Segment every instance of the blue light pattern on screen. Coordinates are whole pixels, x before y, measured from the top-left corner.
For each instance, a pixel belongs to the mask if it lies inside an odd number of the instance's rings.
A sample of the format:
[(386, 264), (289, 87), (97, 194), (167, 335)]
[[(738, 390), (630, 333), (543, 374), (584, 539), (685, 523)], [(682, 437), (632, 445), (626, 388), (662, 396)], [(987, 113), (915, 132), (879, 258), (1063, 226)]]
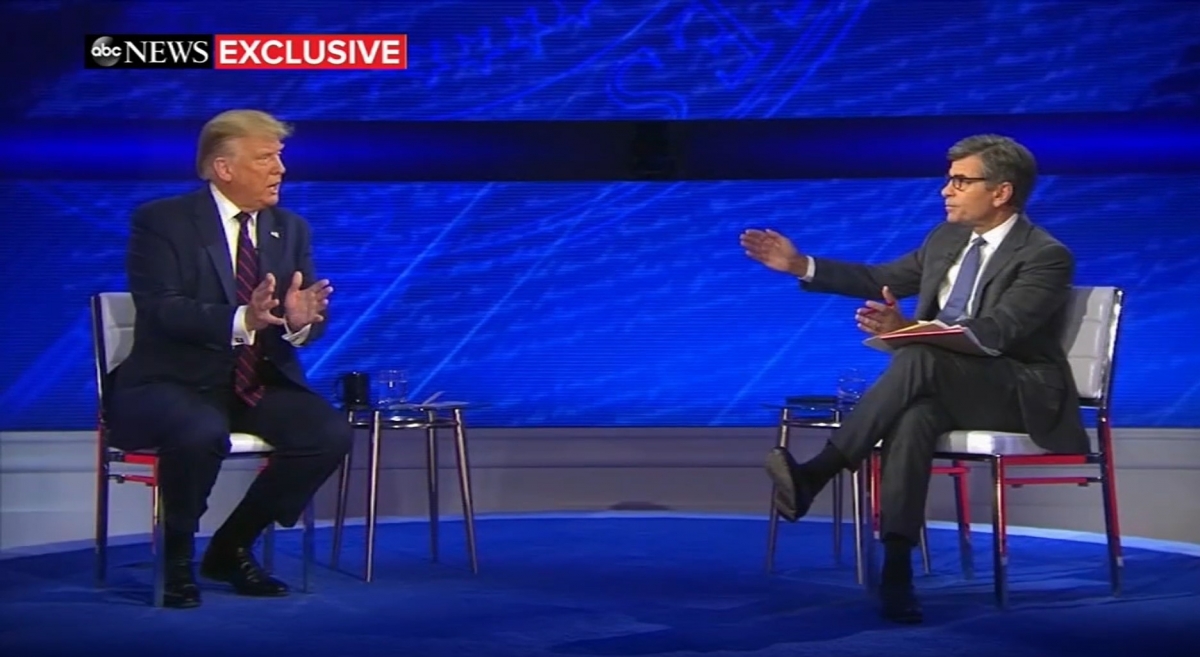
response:
[[(284, 191), (284, 204), (308, 217), (313, 226), (319, 273), (334, 280), (336, 317), (326, 338), (303, 352), (316, 386), (323, 393), (339, 371), (407, 368), (417, 398), (444, 389), (445, 397), (491, 403), (475, 424), (495, 426), (766, 425), (775, 417), (761, 406), (789, 394), (832, 393), (841, 370), (852, 367), (873, 378), (887, 358), (863, 346), (853, 322), (854, 300), (803, 293), (788, 277), (767, 271), (744, 258), (736, 241), (747, 226), (774, 226), (813, 254), (878, 262), (912, 249), (941, 217), (937, 178), (870, 181), (675, 183), (290, 184)], [(1196, 426), (1200, 421), (1200, 349), (1194, 340), (1200, 309), (1193, 301), (1200, 284), (1200, 237), (1193, 210), (1200, 205), (1200, 175), (1045, 178), (1030, 213), (1075, 251), (1078, 261), (1077, 284), (1116, 284), (1128, 289), (1127, 319), (1119, 359), (1114, 421), (1121, 426)], [(29, 230), (9, 230), (0, 248), (6, 316), (5, 366), (0, 372), (0, 429), (84, 429), (94, 422), (94, 389), (86, 301), (93, 291), (124, 288), (123, 260), (129, 210), (143, 200), (192, 189), (191, 183), (0, 183), (0, 201), (13, 217), (25, 217)]]
[(107, 2), (115, 15), (105, 31), (131, 33), (295, 33), (402, 32), (410, 35), (409, 71), (359, 72), (74, 70), (48, 86), (27, 114), (38, 117), (205, 118), (231, 107), (254, 106), (296, 119), (431, 120), (669, 119), (982, 114), (1105, 111), (1200, 106), (1196, 72), (1200, 64), (1200, 4), (1175, 0), (1132, 0), (1100, 2), (1029, 0), (757, 0), (506, 0), (319, 2), (300, 0), (190, 2)]

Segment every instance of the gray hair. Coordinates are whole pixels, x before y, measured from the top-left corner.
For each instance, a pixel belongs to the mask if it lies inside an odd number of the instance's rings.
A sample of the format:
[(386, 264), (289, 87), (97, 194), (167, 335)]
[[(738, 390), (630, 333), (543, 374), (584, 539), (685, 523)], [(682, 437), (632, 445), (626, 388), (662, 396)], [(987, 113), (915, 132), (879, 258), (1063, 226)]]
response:
[(990, 188), (1007, 181), (1012, 187), (1012, 195), (1009, 203), (1018, 210), (1023, 210), (1033, 191), (1037, 176), (1037, 165), (1033, 154), (1023, 145), (1008, 137), (992, 134), (981, 134), (967, 137), (959, 141), (948, 150), (947, 158), (951, 163), (977, 154), (983, 163), (983, 175), (987, 180)]

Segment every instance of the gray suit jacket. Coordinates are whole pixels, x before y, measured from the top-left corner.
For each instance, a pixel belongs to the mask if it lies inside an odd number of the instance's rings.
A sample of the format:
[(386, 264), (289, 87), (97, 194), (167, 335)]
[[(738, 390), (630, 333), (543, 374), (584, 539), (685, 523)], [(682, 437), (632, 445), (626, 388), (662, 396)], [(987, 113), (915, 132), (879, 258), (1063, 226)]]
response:
[[(1074, 255), (1061, 243), (1022, 214), (981, 273), (973, 317), (963, 322), (984, 345), (999, 351), (1013, 363), (1024, 423), (1033, 440), (1046, 449), (1062, 453), (1088, 452), (1090, 442), (1082, 424), (1078, 394), (1061, 339), (1074, 272)], [(816, 258), (813, 281), (802, 284), (803, 289), (865, 299), (879, 299), (882, 287), (887, 285), (898, 299), (918, 295), (916, 319), (933, 320), (939, 311), (937, 293), (952, 263), (967, 245), (972, 229), (944, 222), (930, 232), (920, 248), (886, 264), (866, 265)]]

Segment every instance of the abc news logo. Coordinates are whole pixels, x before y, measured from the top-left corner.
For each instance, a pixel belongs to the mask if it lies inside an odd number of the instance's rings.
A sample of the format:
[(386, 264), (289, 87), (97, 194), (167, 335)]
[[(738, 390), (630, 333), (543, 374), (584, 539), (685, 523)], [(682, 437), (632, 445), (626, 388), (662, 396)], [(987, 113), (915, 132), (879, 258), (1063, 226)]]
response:
[(234, 70), (402, 70), (407, 69), (407, 36), (402, 34), (289, 35), (175, 34), (144, 34), (140, 35), (85, 35), (84, 65), (89, 69), (211, 69)]
[(213, 40), (210, 35), (85, 35), (85, 67), (91, 69), (120, 68), (139, 68), (204, 69), (213, 68)]

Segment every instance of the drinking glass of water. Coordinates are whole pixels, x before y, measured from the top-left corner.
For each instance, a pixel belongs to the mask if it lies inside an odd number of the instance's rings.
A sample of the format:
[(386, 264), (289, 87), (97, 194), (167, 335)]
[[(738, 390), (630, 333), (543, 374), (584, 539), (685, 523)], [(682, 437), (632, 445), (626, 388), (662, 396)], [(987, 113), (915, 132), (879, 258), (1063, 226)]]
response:
[(381, 409), (391, 409), (404, 404), (408, 401), (408, 384), (406, 372), (401, 369), (389, 369), (380, 371), (376, 380), (377, 392), (376, 397), (378, 405)]
[(851, 408), (858, 403), (866, 389), (866, 380), (862, 373), (856, 369), (850, 368), (843, 371), (839, 376), (836, 395), (838, 406), (843, 409)]

